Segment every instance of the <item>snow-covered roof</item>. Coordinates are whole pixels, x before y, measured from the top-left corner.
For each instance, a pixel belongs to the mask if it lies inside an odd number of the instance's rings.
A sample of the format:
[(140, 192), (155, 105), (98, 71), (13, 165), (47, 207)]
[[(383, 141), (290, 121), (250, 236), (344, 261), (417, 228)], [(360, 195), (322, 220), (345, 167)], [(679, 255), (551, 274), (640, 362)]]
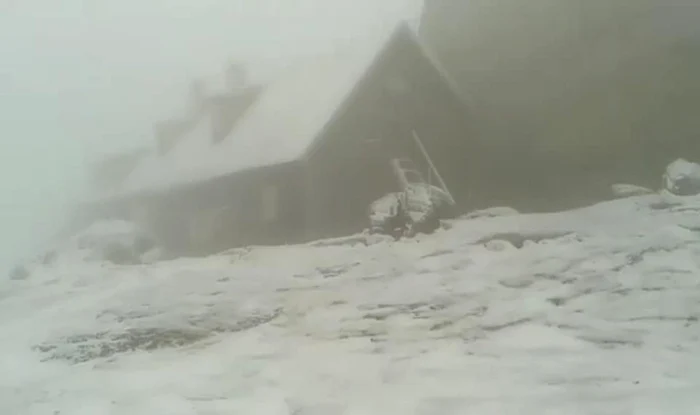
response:
[(299, 159), (305, 154), (391, 38), (399, 30), (406, 30), (407, 26), (401, 25), (397, 31), (393, 31), (375, 42), (370, 47), (339, 51), (313, 59), (307, 59), (301, 64), (290, 67), (277, 79), (267, 85), (230, 134), (221, 143), (212, 143), (209, 121), (205, 118), (165, 156), (155, 154), (143, 161), (126, 180), (120, 194), (167, 189), (184, 184), (203, 181), (249, 169), (285, 163)]

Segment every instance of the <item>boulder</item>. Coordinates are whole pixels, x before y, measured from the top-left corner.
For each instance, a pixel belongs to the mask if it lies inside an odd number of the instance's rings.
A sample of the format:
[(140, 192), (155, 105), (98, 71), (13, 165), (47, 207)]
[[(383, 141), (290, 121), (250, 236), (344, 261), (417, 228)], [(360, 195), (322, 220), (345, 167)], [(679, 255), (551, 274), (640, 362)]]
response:
[(675, 195), (682, 196), (687, 196), (700, 194), (700, 164), (690, 162), (684, 159), (680, 158), (669, 164), (663, 177), (663, 181), (664, 189)]
[(624, 198), (638, 196), (649, 195), (655, 193), (653, 190), (640, 186), (629, 184), (622, 184), (612, 184), (611, 188), (613, 195), (618, 198)]

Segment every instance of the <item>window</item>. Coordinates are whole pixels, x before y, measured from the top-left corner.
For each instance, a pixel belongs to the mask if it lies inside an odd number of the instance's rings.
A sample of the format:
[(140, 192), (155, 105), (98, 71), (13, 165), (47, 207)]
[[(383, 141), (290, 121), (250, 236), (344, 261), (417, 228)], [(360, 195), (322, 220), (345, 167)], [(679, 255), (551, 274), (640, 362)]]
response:
[(277, 220), (278, 214), (278, 205), (279, 201), (278, 188), (272, 185), (265, 185), (262, 190), (262, 217), (263, 221), (267, 222), (271, 222)]

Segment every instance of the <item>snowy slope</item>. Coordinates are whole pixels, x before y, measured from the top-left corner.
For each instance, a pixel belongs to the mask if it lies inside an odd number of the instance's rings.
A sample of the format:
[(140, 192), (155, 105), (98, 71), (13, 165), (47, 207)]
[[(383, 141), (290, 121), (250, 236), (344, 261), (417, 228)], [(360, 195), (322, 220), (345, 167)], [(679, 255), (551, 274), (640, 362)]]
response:
[(3, 283), (0, 299), (0, 414), (132, 414), (383, 414), (700, 414), (700, 288), (700, 198), (641, 196), (558, 214), (524, 215), (455, 221), (451, 229), (417, 241), (243, 249), (207, 259), (184, 259), (156, 265), (121, 267), (106, 264), (59, 261), (50, 268), (35, 271), (29, 279)]

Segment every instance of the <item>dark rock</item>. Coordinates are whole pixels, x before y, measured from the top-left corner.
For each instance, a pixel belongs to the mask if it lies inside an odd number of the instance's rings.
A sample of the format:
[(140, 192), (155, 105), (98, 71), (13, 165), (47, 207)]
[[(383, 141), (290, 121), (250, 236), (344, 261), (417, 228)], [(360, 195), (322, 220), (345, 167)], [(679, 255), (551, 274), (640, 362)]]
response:
[(670, 189), (666, 189), (679, 196), (688, 196), (700, 194), (700, 179), (696, 178), (688, 177), (681, 177), (676, 179)]
[(678, 159), (671, 163), (667, 168), (663, 178), (664, 188), (673, 194), (680, 196), (688, 196), (700, 194), (700, 164), (690, 162), (684, 159)]
[(281, 314), (281, 308), (266, 314), (245, 316), (239, 320), (223, 324), (209, 315), (188, 319), (188, 325), (181, 328), (160, 328), (156, 327), (142, 328), (130, 328), (120, 332), (100, 332), (74, 335), (36, 345), (32, 349), (48, 355), (44, 360), (64, 360), (74, 363), (79, 363), (101, 358), (107, 358), (122, 353), (138, 350), (150, 351), (159, 349), (184, 347), (199, 342), (219, 333), (229, 333), (245, 331), (270, 322)]

